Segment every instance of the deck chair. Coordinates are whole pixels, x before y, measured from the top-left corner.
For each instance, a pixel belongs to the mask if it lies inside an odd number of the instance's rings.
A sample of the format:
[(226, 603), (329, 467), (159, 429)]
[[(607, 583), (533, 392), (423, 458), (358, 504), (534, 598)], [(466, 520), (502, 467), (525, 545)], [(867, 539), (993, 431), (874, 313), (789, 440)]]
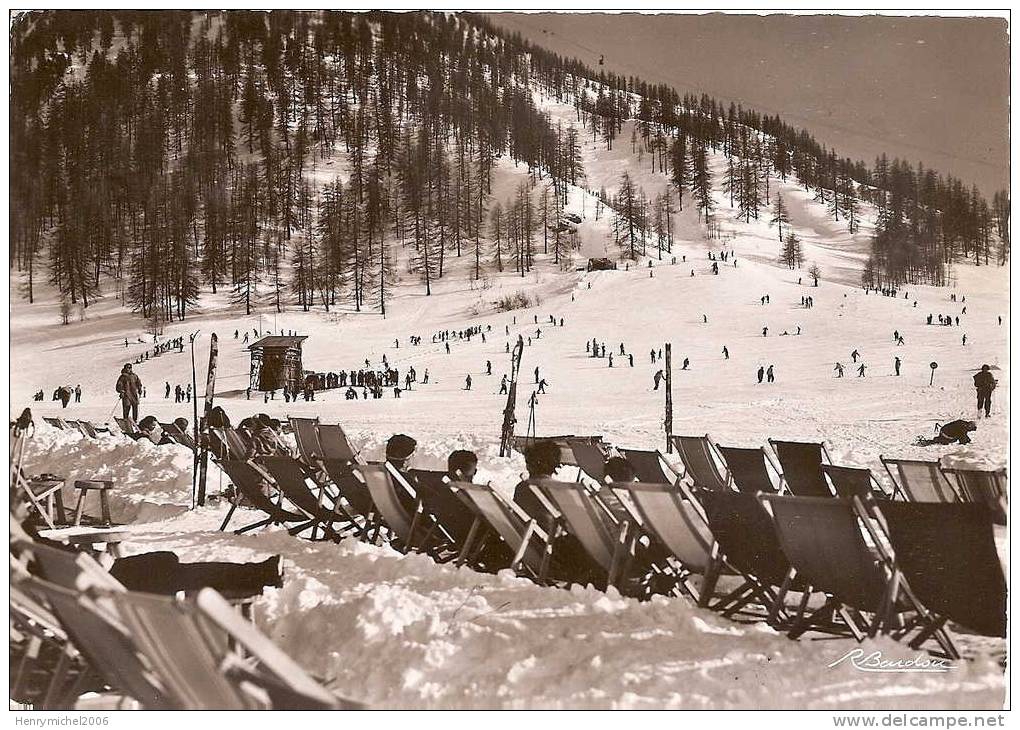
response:
[(887, 499), (888, 495), (884, 492), (872, 473), (870, 469), (823, 464), (821, 468), (822, 472), (829, 480), (835, 493), (839, 497), (850, 499), (857, 497), (866, 503), (874, 498)]
[(588, 555), (605, 573), (605, 582), (602, 589), (614, 586), (626, 594), (628, 587), (624, 582), (628, 577), (630, 563), (633, 556), (633, 533), (628, 523), (618, 523), (608, 509), (599, 509), (594, 498), (582, 484), (546, 479), (531, 479), (529, 485), (557, 521), (561, 529), (574, 536)]
[(789, 590), (802, 593), (797, 616), (803, 613), (811, 592), (810, 587), (796, 575), (779, 541), (771, 518), (755, 495), (728, 490), (710, 490), (699, 493), (712, 534), (717, 542), (713, 550), (745, 580), (739, 591), (720, 604), (723, 615), (732, 616), (742, 611), (754, 600), (766, 609), (769, 623), (785, 623), (788, 619), (785, 600)]
[(886, 502), (879, 506), (883, 524), (895, 554), (896, 562), (919, 603), (939, 617), (938, 622), (925, 628), (909, 644), (916, 649), (948, 620), (983, 635), (997, 637), (1006, 637), (1006, 583), (994, 540), (991, 511), (983, 504), (954, 504)]
[(339, 493), (346, 501), (354, 513), (361, 516), (365, 521), (366, 528), (375, 522), (378, 516), (376, 507), (362, 476), (352, 469), (352, 465), (348, 462), (336, 459), (323, 459), (321, 463), (324, 471)]
[[(318, 487), (318, 496), (309, 489), (305, 479), (310, 477), (302, 463), (288, 456), (262, 457), (260, 463), (274, 479), (284, 497), (313, 520), (311, 539), (315, 540), (320, 527), (325, 536), (335, 540), (342, 537), (334, 527), (337, 522), (344, 522), (359, 529), (353, 518), (336, 499), (331, 499), (322, 486)], [(326, 503), (327, 499), (332, 503), (329, 507)]]
[(880, 456), (880, 460), (890, 477), (895, 489), (905, 501), (922, 502), (958, 502), (958, 496), (937, 461), (890, 459)]
[(343, 430), (339, 424), (318, 424), (318, 436), (323, 452), (323, 458), (346, 460), (352, 463), (356, 462), (356, 453)]
[(986, 504), (992, 511), (994, 522), (1001, 525), (1006, 525), (1007, 509), (1007, 503), (1006, 469), (990, 470), (983, 470), (956, 468), (945, 468), (941, 470), (956, 481), (957, 491), (963, 501)]
[(601, 481), (604, 476), (604, 468), (605, 458), (601, 449), (588, 441), (577, 439), (569, 439), (564, 450), (569, 452), (569, 457), (580, 470), (596, 481)]
[(57, 618), (46, 605), (21, 585), (23, 578), (14, 576), (14, 570), (12, 565), (12, 580), (9, 586), (10, 685), (10, 700), (44, 710), (74, 709), (75, 699), (84, 691), (101, 692), (107, 685), (100, 675), (94, 671), (73, 644)]
[(91, 422), (83, 420), (79, 420), (77, 423), (80, 430), (88, 437), (94, 439), (98, 439), (98, 434), (95, 428)]
[(832, 493), (822, 471), (822, 464), (831, 461), (823, 443), (783, 441), (769, 439), (769, 443), (775, 452), (782, 470), (782, 475), (788, 490), (792, 495), (803, 496), (830, 497)]
[(60, 478), (34, 479), (29, 478), (22, 469), (26, 437), (25, 432), (12, 430), (10, 436), (10, 458), (9, 465), (11, 489), (23, 492), (35, 510), (50, 529), (55, 529), (58, 522), (66, 522), (61, 492), (66, 480)]
[(620, 448), (619, 452), (632, 466), (639, 481), (648, 483), (665, 484), (673, 484), (676, 480), (676, 474), (671, 478), (663, 468), (663, 461), (658, 451), (646, 451)]
[(64, 422), (62, 419), (55, 417), (43, 417), (43, 421), (49, 425), (59, 430), (64, 430), (65, 427)]
[(115, 422), (122, 433), (129, 436), (137, 433), (138, 429), (137, 424), (130, 418), (114, 417)]
[[(639, 526), (657, 540), (679, 564), (678, 585), (702, 607), (709, 607), (709, 600), (714, 590), (714, 581), (710, 583), (715, 565), (712, 548), (715, 541), (700, 506), (694, 500), (684, 499), (680, 490), (665, 484), (652, 484), (637, 482), (612, 483), (611, 488)], [(706, 579), (699, 591), (687, 578), (692, 575), (703, 575)]]
[(86, 591), (100, 589), (109, 594), (125, 591), (124, 587), (88, 555), (69, 553), (34, 542), (28, 545), (42, 577), (27, 578), (21, 585), (49, 607), (76, 648), (112, 688), (128, 694), (148, 709), (174, 709), (172, 701), (162, 684), (139, 655), (127, 629), (123, 625), (115, 609), (107, 599), (91, 597)]
[(213, 450), (223, 460), (244, 461), (248, 456), (248, 445), (239, 431), (231, 427), (225, 428), (214, 428), (210, 430)]
[(688, 478), (698, 489), (723, 490), (731, 490), (729, 473), (724, 465), (721, 473), (715, 455), (715, 447), (708, 435), (704, 436), (673, 436), (673, 444), (676, 449), (685, 470), (681, 477)]
[(161, 423), (159, 424), (164, 434), (169, 438), (176, 443), (184, 446), (192, 450), (196, 450), (197, 446), (192, 436), (184, 431), (175, 423)]
[(308, 466), (314, 468), (325, 455), (324, 450), (319, 439), (318, 428), (319, 422), (318, 418), (302, 418), (290, 417), (290, 423), (302, 461)]
[(470, 510), (453, 491), (445, 472), (415, 469), (407, 472), (414, 483), (416, 493), (421, 504), (423, 524), (416, 531), (416, 546), (431, 550), (435, 546), (444, 544), (458, 552), (468, 538), (474, 517)]
[[(272, 524), (281, 525), (287, 527), (289, 534), (298, 534), (308, 528), (317, 525), (318, 521), (306, 514), (286, 510), (263, 492), (263, 485), (267, 483), (276, 487), (269, 474), (247, 461), (226, 459), (220, 462), (220, 466), (227, 475), (237, 492), (256, 508), (266, 514), (265, 518), (235, 530), (233, 534), (240, 534)], [(238, 505), (236, 500), (232, 505), (219, 529), (223, 531), (227, 528)]]
[[(741, 448), (720, 446), (719, 450), (725, 460), (734, 484), (739, 491), (749, 494), (760, 492), (771, 493), (777, 493), (777, 489), (770, 478), (768, 465), (770, 461), (766, 452), (761, 448)], [(773, 464), (773, 471), (779, 472)]]
[(839, 615), (843, 625), (858, 641), (885, 631), (886, 623), (898, 602), (897, 577), (892, 565), (877, 557), (865, 542), (858, 519), (867, 519), (867, 515), (859, 513), (852, 500), (843, 498), (782, 496), (761, 494), (760, 498), (772, 512), (776, 531), (784, 552), (799, 575), (827, 597), (824, 604), (797, 622), (788, 633), (790, 638), (797, 638), (811, 628), (838, 635), (844, 633), (835, 619)]
[[(138, 593), (123, 592), (112, 594), (111, 598), (138, 648), (172, 696), (176, 709), (234, 710), (255, 709), (338, 709), (342, 702), (322, 687), (256, 629), (245, 622), (227, 602), (212, 589), (202, 589), (196, 602)], [(246, 649), (256, 648), (258, 666), (253, 668), (232, 650), (233, 639), (240, 639)]]
[(462, 549), (458, 562), (463, 563), (476, 547), (475, 542), (481, 538), (484, 529), (490, 529), (501, 538), (513, 554), (509, 567), (516, 572), (526, 574), (542, 586), (546, 583), (552, 555), (552, 543), (549, 535), (515, 503), (505, 499), (490, 486), (458, 481), (451, 483), (456, 492), (472, 510), (475, 516), (470, 538)]
[(363, 478), (373, 503), (382, 522), (397, 539), (393, 546), (405, 553), (417, 547), (416, 533), (421, 524), (420, 511), (421, 506), (416, 493), (413, 488), (392, 464), (385, 462), (380, 464), (359, 465), (355, 468)]

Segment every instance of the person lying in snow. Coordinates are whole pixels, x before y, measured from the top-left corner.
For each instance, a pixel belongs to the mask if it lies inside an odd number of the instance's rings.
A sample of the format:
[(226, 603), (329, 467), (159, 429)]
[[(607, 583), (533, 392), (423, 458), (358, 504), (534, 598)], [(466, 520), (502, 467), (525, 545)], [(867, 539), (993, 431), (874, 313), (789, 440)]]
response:
[(958, 419), (937, 427), (938, 434), (935, 438), (929, 439), (919, 437), (917, 441), (917, 445), (926, 446), (938, 444), (941, 445), (947, 445), (958, 443), (962, 445), (969, 444), (971, 440), (968, 434), (977, 430), (976, 422), (972, 421)]

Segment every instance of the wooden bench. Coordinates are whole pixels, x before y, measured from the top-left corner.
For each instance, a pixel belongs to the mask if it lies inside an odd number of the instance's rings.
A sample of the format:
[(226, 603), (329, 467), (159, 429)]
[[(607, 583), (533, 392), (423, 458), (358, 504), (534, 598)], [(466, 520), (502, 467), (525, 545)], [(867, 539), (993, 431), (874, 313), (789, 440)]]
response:
[(102, 524), (106, 526), (112, 526), (112, 520), (109, 505), (108, 492), (113, 486), (113, 479), (90, 479), (88, 480), (75, 480), (74, 487), (80, 493), (76, 504), (74, 525), (79, 527), (84, 513), (84, 505), (88, 491), (99, 491)]

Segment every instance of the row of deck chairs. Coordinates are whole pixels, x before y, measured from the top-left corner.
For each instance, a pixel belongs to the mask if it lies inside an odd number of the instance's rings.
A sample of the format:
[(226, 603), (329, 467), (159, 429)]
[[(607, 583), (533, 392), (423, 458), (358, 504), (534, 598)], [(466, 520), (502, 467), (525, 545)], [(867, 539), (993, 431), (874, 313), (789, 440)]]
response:
[[(658, 452), (612, 448), (591, 439), (557, 438), (566, 463), (599, 480), (606, 455), (622, 455), (635, 469), (639, 482), (608, 484), (609, 493), (597, 492), (585, 481), (532, 480), (527, 486), (552, 517), (552, 525), (541, 525), (490, 486), (445, 480), (443, 473), (412, 470), (413, 481), (388, 464), (362, 464), (340, 427), (322, 424), (315, 419), (291, 419), (301, 458), (271, 457), (249, 462), (229, 453), (220, 463), (240, 492), (266, 516), (236, 532), (278, 523), (297, 535), (310, 529), (328, 540), (352, 534), (374, 542), (385, 536), (393, 547), (489, 571), (509, 567), (543, 585), (563, 585), (577, 580), (577, 566), (564, 563), (556, 549), (561, 537), (572, 536), (588, 558), (585, 576), (602, 589), (611, 585), (630, 595), (645, 595), (664, 586), (730, 618), (765, 620), (796, 638), (810, 630), (862, 638), (883, 633), (919, 646), (932, 639), (944, 656), (959, 656), (944, 625), (951, 620), (976, 633), (1004, 636), (1005, 582), (994, 544), (991, 512), (985, 503), (895, 501), (877, 498), (871, 486), (866, 493), (803, 496), (773, 487), (751, 491), (745, 476), (711, 462), (719, 481), (711, 488), (703, 481), (689, 448), (681, 453), (682, 473)], [(781, 484), (801, 484), (784, 447), (779, 446)], [(233, 437), (225, 431), (220, 438), (228, 446)], [(608, 502), (610, 492), (618, 503), (616, 511)], [(234, 513), (232, 508), (221, 528), (226, 529)]]
[(43, 417), (43, 421), (51, 426), (60, 430), (78, 431), (83, 437), (94, 439), (99, 438), (99, 433), (110, 433), (110, 429), (105, 425), (100, 425), (84, 420), (78, 420), (64, 419), (57, 417)]
[[(11, 699), (42, 709), (73, 709), (78, 698), (87, 692), (98, 692), (106, 709), (129, 707), (168, 710), (195, 709), (241, 710), (252, 709), (355, 709), (360, 706), (328, 691), (237, 612), (218, 592), (207, 588), (190, 597), (172, 598), (128, 591), (88, 554), (65, 552), (31, 540), (15, 540), (20, 556), (11, 556), (12, 579), (10, 589), (11, 667)], [(20, 561), (31, 556), (38, 569), (31, 575)]]
[(894, 499), (928, 503), (976, 502), (986, 504), (993, 512), (998, 523), (1006, 524), (1006, 470), (982, 470), (944, 467), (937, 461), (880, 458), (893, 486), (892, 492), (886, 492), (869, 469), (833, 465), (824, 444), (769, 440), (776, 459), (764, 448), (736, 448), (716, 445), (709, 436), (700, 436), (675, 436), (672, 442), (684, 468), (683, 476), (699, 488), (711, 490), (736, 490), (747, 493), (783, 493), (797, 496)]

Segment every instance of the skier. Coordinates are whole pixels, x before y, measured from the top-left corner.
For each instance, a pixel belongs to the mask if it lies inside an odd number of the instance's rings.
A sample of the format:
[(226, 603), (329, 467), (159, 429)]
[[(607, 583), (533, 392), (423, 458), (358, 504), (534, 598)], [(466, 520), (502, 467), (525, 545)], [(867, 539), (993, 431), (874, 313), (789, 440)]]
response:
[(857, 349), (855, 349), (851, 352), (851, 356), (854, 363), (856, 363), (859, 356), (859, 353)]
[(469, 373), (466, 377), (465, 382), (465, 390), (471, 391), (472, 380), (470, 375)]
[(633, 353), (629, 353), (631, 354), (628, 354), (629, 364), (630, 367), (634, 367), (634, 362)]
[(621, 356), (626, 354), (625, 352), (625, 348), (623, 343), (620, 343), (620, 353), (619, 353)]
[(654, 373), (653, 377), (654, 381), (654, 386), (653, 390), (658, 390), (661, 382), (664, 376), (663, 372), (664, 371), (660, 369)]
[(762, 330), (762, 335), (763, 337), (767, 337), (768, 328), (766, 325)]
[(445, 344), (445, 348), (446, 354), (450, 354), (450, 347), (449, 342), (446, 342)]
[(544, 378), (539, 381), (538, 386), (538, 394), (545, 394), (546, 392), (547, 381)]
[(171, 391), (171, 387), (170, 383), (166, 380), (165, 387), (165, 399), (169, 399)]
[(707, 315), (705, 314), (703, 314), (703, 323), (707, 324)]
[(724, 345), (722, 349), (722, 353), (724, 357), (724, 359), (729, 359), (729, 354), (728, 347)]
[(423, 384), (427, 384), (429, 381), (429, 372), (427, 368), (426, 367), (423, 377)]
[(656, 354), (654, 349), (653, 348), (650, 352), (650, 359), (652, 364), (655, 364)]
[(689, 363), (689, 358), (685, 357), (683, 361), (682, 368), (682, 370), (688, 370), (690, 362)]
[(760, 385), (763, 381), (765, 373), (765, 370), (763, 366), (759, 366), (757, 373), (757, 380)]
[(613, 353), (611, 352), (609, 353), (608, 362), (608, 367), (611, 368), (613, 367)]
[(492, 375), (492, 365), (490, 360), (486, 360), (486, 374), (490, 376)]
[(539, 368), (540, 367), (536, 366), (534, 372), (535, 379), (535, 383), (538, 383), (540, 378), (539, 373)]
[(894, 364), (895, 376), (900, 376), (901, 361), (900, 357), (896, 356), (894, 359)]
[(122, 414), (125, 419), (130, 417), (137, 422), (139, 397), (142, 387), (139, 377), (133, 373), (131, 364), (125, 364), (115, 386), (116, 391), (119, 395), (122, 405)]
[(836, 361), (835, 365), (834, 370), (837, 374), (835, 377), (840, 378), (844, 377), (844, 367), (842, 363)]
[(858, 377), (862, 378), (865, 377), (865, 373), (866, 367), (864, 363), (862, 362), (859, 367), (858, 370)]
[(77, 384), (74, 390), (74, 399), (75, 403), (81, 403), (81, 388), (80, 384)]
[(980, 418), (982, 407), (987, 418), (990, 414), (991, 400), (991, 395), (997, 384), (997, 380), (995, 379), (990, 371), (990, 366), (986, 364), (982, 366), (980, 371), (973, 376), (974, 384), (977, 392), (978, 410), (978, 415)]
[(967, 336), (965, 333), (962, 337), (962, 345), (965, 346), (966, 346)]
[(192, 395), (192, 384), (189, 383), (186, 388), (186, 398), (188, 403), (192, 402), (191, 401)]
[(771, 383), (775, 381), (774, 370), (774, 365), (770, 364), (766, 371), (767, 377), (767, 382)]

